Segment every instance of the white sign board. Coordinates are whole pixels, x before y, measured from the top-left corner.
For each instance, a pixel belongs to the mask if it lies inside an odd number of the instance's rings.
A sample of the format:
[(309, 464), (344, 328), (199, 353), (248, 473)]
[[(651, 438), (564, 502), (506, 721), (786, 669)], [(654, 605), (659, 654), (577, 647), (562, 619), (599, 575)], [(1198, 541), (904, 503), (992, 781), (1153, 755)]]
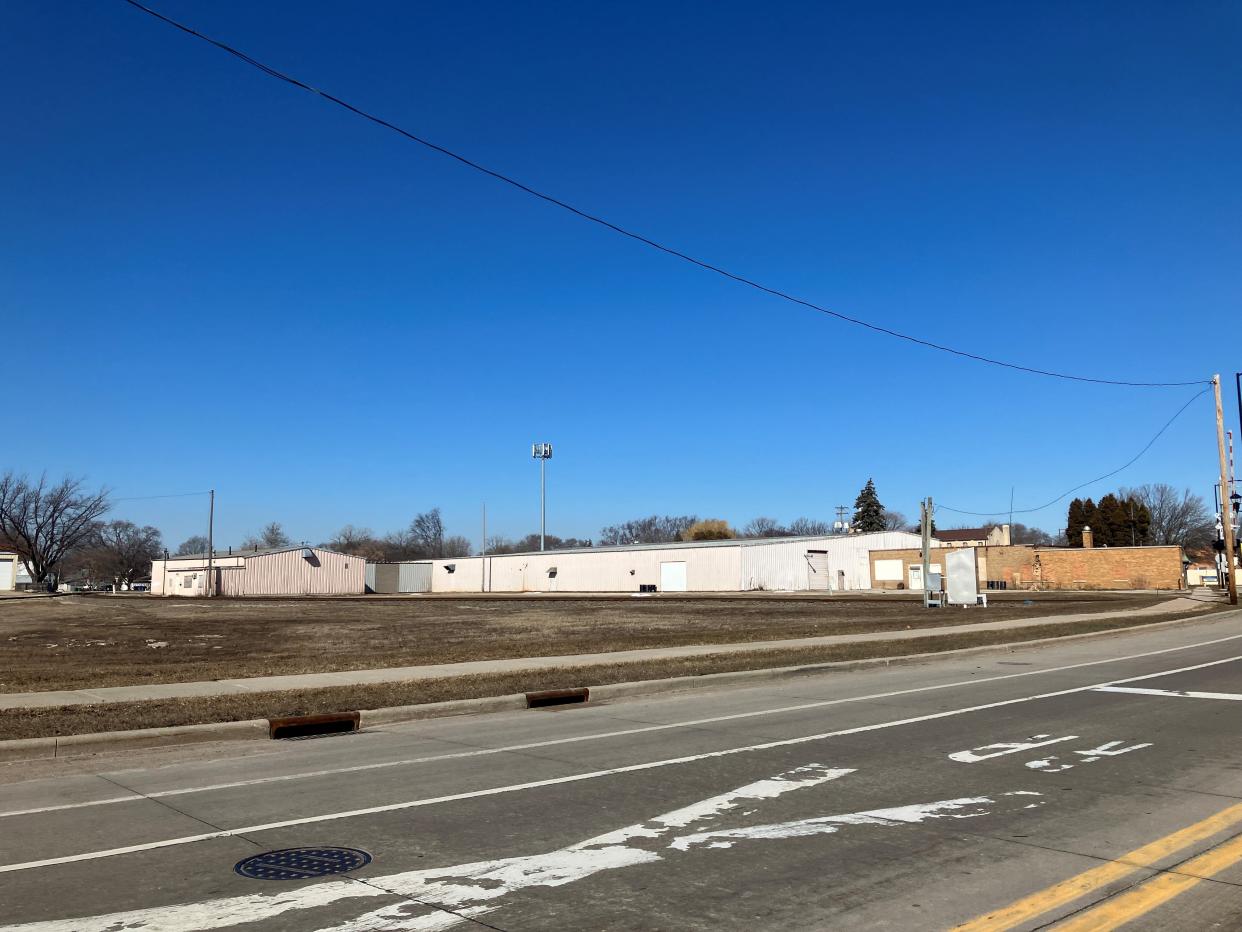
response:
[(948, 604), (975, 605), (978, 600), (976, 556), (974, 548), (967, 548), (950, 549), (945, 555), (945, 563), (947, 579), (946, 590)]
[(901, 581), (903, 577), (903, 561), (899, 559), (877, 559), (875, 562), (875, 577), (876, 581)]

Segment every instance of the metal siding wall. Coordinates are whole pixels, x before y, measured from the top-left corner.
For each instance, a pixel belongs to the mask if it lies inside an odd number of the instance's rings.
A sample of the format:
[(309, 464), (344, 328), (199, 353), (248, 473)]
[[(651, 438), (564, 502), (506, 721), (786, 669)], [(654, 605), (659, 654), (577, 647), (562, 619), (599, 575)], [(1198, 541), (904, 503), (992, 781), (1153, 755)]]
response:
[[(482, 557), (466, 557), (465, 558), (439, 559), (430, 561), (431, 583), (430, 592), (480, 592), (482, 580)], [(449, 573), (443, 568), (448, 565), (455, 565), (455, 572)]]
[(429, 562), (404, 562), (399, 565), (398, 584), (397, 591), (403, 593), (431, 592), (432, 567)]
[(358, 557), (338, 554), (316, 548), (310, 548), (319, 560), (319, 566), (314, 565), (302, 557), (302, 547), (291, 551), (255, 556), (245, 560), (244, 595), (332, 595), (363, 594), (365, 586), (365, 561)]
[[(569, 553), (500, 555), (486, 557), (489, 592), (637, 592), (641, 584), (660, 585), (660, 562), (683, 561), (687, 563), (688, 591), (737, 591), (740, 577), (740, 547), (732, 546), (687, 548), (672, 546), (666, 549), (615, 551), (594, 551), (590, 549)], [(434, 560), (432, 592), (480, 591), (483, 558), (472, 557), (453, 560)], [(447, 563), (457, 564), (456, 572), (448, 575), (441, 567)], [(556, 567), (558, 576), (549, 578), (548, 569)]]
[(831, 587), (835, 592), (839, 586), (839, 573), (844, 573), (846, 591), (871, 588), (869, 557), (870, 550), (890, 549), (921, 546), (919, 535), (903, 532), (879, 532), (866, 534), (825, 536), (820, 538), (786, 541), (777, 538), (772, 542), (741, 547), (742, 588), (775, 591), (805, 591), (809, 584), (806, 557), (807, 550), (822, 550), (827, 552)]

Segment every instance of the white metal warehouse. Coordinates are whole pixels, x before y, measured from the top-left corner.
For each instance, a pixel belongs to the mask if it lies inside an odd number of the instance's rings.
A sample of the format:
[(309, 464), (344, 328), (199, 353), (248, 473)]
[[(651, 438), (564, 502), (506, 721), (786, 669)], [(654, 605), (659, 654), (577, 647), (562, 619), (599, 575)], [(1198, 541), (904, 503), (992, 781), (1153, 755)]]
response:
[(291, 546), (264, 550), (216, 552), (212, 556), (212, 573), (215, 577), (209, 594), (207, 554), (189, 555), (153, 561), (151, 591), (154, 595), (173, 596), (204, 596), (210, 594), (228, 597), (362, 594), (364, 590), (365, 559), (317, 547)]
[(708, 541), (605, 547), (431, 560), (431, 592), (717, 592), (759, 590), (780, 591), (845, 591), (871, 588), (869, 551), (921, 547), (920, 535), (897, 531), (829, 536)]

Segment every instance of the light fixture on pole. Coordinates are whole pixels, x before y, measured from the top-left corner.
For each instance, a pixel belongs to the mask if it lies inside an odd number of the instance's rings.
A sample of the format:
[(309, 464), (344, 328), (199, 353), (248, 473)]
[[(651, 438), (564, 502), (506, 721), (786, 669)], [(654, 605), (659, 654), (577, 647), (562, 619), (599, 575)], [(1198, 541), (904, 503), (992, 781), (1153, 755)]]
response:
[(546, 461), (552, 457), (552, 445), (548, 443), (532, 443), (532, 458), (540, 460), (541, 490), (541, 517), (540, 548), (541, 552), (545, 549), (546, 523)]

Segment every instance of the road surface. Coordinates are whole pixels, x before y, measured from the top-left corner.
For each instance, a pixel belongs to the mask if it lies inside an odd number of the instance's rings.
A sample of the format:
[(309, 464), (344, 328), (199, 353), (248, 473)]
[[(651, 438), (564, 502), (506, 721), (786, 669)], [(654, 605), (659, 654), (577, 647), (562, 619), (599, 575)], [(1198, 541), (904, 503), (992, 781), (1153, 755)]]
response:
[[(1242, 617), (1234, 614), (1156, 630), (925, 663), (600, 705), (435, 720), (334, 738), (178, 749), (119, 757), (0, 767), (0, 932), (97, 932), (244, 928), (248, 930), (560, 930), (1085, 929), (1242, 929)], [(260, 853), (298, 847), (315, 849), (283, 864), (295, 879), (270, 879), (280, 864), (257, 867), (261, 880), (241, 875), (234, 865)], [(329, 848), (353, 849), (371, 861), (344, 874), (307, 876), (336, 857)]]

